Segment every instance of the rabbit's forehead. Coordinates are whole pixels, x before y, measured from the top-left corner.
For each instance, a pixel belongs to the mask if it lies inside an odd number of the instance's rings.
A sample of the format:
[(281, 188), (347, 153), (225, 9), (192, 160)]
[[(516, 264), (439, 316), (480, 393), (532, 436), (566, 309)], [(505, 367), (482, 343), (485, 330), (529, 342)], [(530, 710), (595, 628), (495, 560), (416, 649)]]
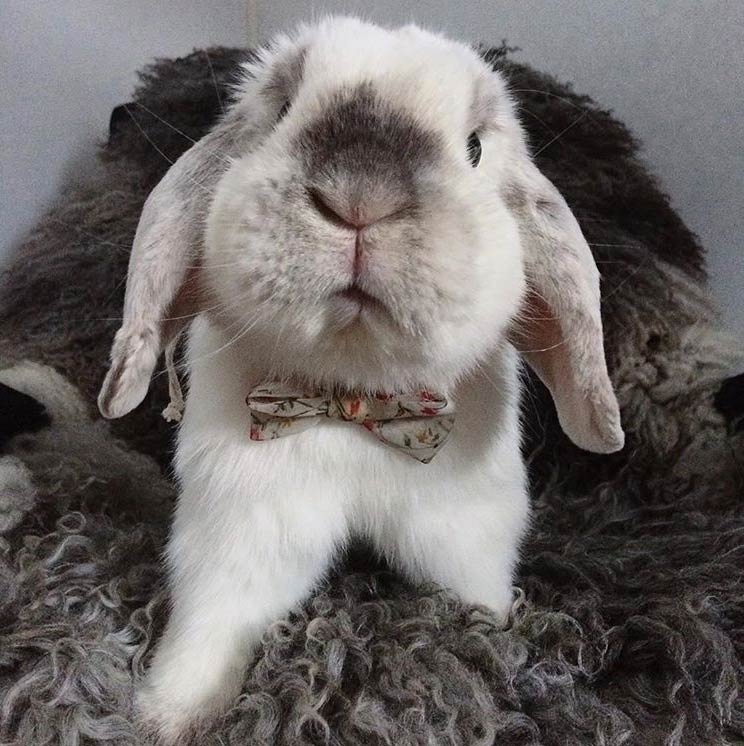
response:
[(318, 35), (305, 51), (301, 97), (321, 103), (335, 100), (340, 91), (373, 91), (377, 98), (395, 108), (411, 112), (423, 124), (430, 124), (437, 129), (453, 125), (459, 129), (473, 108), (473, 102), (485, 74), (485, 67), (474, 52), (463, 45), (412, 27), (391, 31), (374, 27), (364, 27), (364, 33), (350, 34), (337, 27)]

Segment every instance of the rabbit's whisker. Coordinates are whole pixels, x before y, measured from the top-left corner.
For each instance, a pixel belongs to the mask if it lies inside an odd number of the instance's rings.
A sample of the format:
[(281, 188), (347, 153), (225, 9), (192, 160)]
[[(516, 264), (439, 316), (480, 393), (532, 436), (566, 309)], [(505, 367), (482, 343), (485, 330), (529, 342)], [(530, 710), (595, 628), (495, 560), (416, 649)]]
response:
[(212, 81), (214, 85), (215, 90), (218, 102), (223, 115), (225, 114), (225, 108), (220, 90), (217, 81), (215, 73), (211, 59), (208, 50), (204, 49), (204, 54), (206, 58), (210, 73)]
[[(155, 149), (158, 154), (172, 166), (176, 162), (169, 157), (163, 151), (148, 134), (131, 111), (128, 104), (123, 104), (124, 108), (143, 136), (150, 145)], [(186, 177), (207, 195), (211, 198), (212, 194), (212, 190), (196, 179), (190, 173), (185, 172)]]
[(578, 117), (554, 137), (536, 151), (531, 157), (536, 158), (549, 147), (558, 140), (570, 130), (577, 125), (587, 117), (589, 111), (586, 111)]

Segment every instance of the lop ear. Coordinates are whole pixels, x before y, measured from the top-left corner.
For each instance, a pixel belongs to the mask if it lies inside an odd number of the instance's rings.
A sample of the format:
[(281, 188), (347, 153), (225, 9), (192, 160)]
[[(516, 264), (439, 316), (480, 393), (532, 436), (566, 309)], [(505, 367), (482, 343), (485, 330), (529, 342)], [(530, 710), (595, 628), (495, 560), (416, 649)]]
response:
[(184, 327), (202, 306), (198, 267), (201, 257), (205, 216), (209, 206), (214, 186), (227, 167), (236, 139), (226, 121), (191, 148), (178, 159), (151, 193), (144, 206), (135, 236), (129, 264), (122, 325), (116, 334), (111, 353), (111, 365), (98, 397), (98, 406), (104, 417), (115, 418), (123, 416), (139, 405), (146, 395), (152, 374), (162, 350)]
[(505, 199), (518, 221), (524, 251), (528, 288), (523, 309), (517, 321), (513, 341), (528, 363), (551, 392), (562, 428), (574, 443), (585, 450), (608, 454), (621, 449), (625, 441), (617, 401), (608, 375), (604, 353), (601, 315), (599, 274), (588, 245), (577, 222), (560, 193), (525, 154), (512, 170), (510, 181), (505, 190)]

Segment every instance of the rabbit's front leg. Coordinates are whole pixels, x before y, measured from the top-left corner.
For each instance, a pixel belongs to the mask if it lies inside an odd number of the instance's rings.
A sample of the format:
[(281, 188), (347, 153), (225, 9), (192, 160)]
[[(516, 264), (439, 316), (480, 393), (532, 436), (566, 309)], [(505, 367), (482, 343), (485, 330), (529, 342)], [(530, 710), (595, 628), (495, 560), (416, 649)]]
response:
[(455, 592), (463, 602), (488, 606), (501, 621), (506, 621), (513, 602), (513, 584), (520, 544), (528, 525), (529, 511), (527, 494), (517, 469), (517, 478), (511, 483), (496, 481), (490, 484), (480, 478), (468, 483), (467, 478), (430, 480), (428, 494), (418, 494), (414, 500), (402, 501), (374, 539), (381, 551), (405, 574), (415, 582), (436, 582)]
[[(344, 519), (337, 499), (305, 483), (306, 490), (291, 489), (286, 473), (269, 468), (271, 444), (263, 444), (263, 464), (248, 463), (225, 445), (219, 447), (220, 458), (193, 470), (198, 475), (185, 477), (167, 553), (172, 599), (170, 619), (136, 699), (138, 714), (147, 731), (166, 744), (185, 743), (198, 732), (201, 726), (226, 709), (239, 692), (246, 669), (267, 625), (301, 602), (326, 569), (336, 544), (344, 538)], [(253, 474), (255, 483), (245, 485), (245, 474)]]

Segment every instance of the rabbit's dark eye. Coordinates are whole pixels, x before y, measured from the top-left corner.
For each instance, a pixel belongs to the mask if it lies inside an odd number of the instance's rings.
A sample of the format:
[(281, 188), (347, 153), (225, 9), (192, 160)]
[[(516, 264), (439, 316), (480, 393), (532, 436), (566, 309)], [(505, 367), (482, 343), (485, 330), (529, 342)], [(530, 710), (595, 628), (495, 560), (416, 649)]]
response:
[(285, 117), (288, 112), (290, 108), (290, 102), (286, 101), (281, 107), (277, 116), (277, 122), (281, 121)]
[(481, 159), (482, 152), (482, 148), (480, 140), (476, 132), (472, 132), (469, 136), (467, 142), (467, 153), (469, 161), (474, 168), (477, 167)]

